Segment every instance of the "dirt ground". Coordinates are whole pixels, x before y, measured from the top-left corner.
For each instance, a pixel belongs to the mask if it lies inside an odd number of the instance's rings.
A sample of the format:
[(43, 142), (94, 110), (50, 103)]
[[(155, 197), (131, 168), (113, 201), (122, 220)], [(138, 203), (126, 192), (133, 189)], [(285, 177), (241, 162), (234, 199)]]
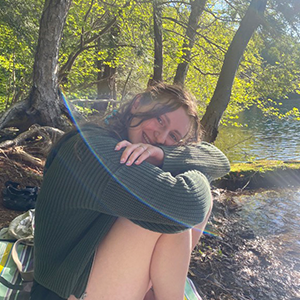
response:
[(5, 186), (5, 181), (14, 181), (20, 183), (21, 187), (32, 186), (40, 186), (42, 179), (42, 175), (43, 169), (27, 165), (21, 162), (17, 162), (10, 159), (6, 157), (2, 154), (0, 154), (0, 192), (1, 190), (0, 199), (0, 228), (7, 226), (11, 220), (23, 212), (15, 211), (5, 208), (2, 203), (2, 191)]
[[(240, 221), (238, 213), (239, 207), (231, 198), (238, 192), (230, 192), (222, 190), (214, 190), (214, 208), (208, 229), (216, 234), (211, 235), (205, 234), (194, 251), (192, 257), (189, 274), (195, 284), (197, 289), (204, 300), (234, 300), (242, 300), (246, 299), (257, 300), (300, 300), (300, 259), (292, 255), (284, 257), (284, 262), (278, 258), (276, 253), (280, 252), (277, 243), (275, 248), (274, 242), (262, 237), (256, 237), (250, 228), (245, 227)], [(6, 181), (10, 180), (18, 182), (23, 186), (40, 186), (42, 179), (42, 168), (31, 167), (22, 163), (15, 162), (0, 154), (0, 189), (2, 190)], [(11, 220), (22, 212), (14, 211), (4, 208), (2, 204), (2, 193), (0, 199), (0, 228), (8, 225)]]

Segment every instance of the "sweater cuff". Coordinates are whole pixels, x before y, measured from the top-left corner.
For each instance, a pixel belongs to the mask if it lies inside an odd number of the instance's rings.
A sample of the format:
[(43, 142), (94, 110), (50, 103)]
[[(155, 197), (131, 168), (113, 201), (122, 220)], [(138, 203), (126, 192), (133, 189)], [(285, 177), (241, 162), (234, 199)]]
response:
[(203, 143), (184, 146), (160, 146), (164, 153), (164, 160), (163, 164), (161, 168), (166, 172), (170, 172), (175, 175), (189, 170), (197, 170), (203, 173), (207, 178), (210, 182), (227, 174), (230, 170), (230, 166), (229, 162), (227, 158), (219, 149), (212, 145), (205, 142), (201, 142)]

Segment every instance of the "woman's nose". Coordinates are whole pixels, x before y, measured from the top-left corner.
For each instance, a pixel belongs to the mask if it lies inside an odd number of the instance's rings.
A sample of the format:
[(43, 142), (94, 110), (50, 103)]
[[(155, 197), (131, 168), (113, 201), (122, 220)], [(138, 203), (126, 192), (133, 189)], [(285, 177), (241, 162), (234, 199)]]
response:
[(163, 145), (165, 144), (168, 133), (167, 130), (157, 130), (154, 135), (156, 140), (156, 143), (159, 144)]

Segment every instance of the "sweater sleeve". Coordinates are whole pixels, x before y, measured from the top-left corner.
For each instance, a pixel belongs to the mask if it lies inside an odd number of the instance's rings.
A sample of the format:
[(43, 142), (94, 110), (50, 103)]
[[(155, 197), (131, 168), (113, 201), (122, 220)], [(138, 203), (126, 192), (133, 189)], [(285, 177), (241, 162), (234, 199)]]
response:
[(162, 170), (170, 172), (173, 174), (177, 174), (191, 169), (195, 169), (203, 173), (207, 178), (210, 181), (214, 180), (223, 176), (230, 171), (230, 164), (226, 156), (217, 148), (211, 144), (204, 142), (200, 142), (202, 143), (192, 145), (184, 146), (170, 146), (172, 147), (161, 146), (165, 154), (164, 161), (162, 166)]
[(101, 212), (119, 217), (121, 216), (127, 218), (140, 225), (151, 230), (162, 232), (174, 232), (191, 227), (203, 221), (209, 210), (211, 205), (211, 198), (209, 182), (206, 177), (198, 170), (187, 170), (175, 176), (157, 167), (145, 162), (138, 166), (134, 165), (129, 167), (119, 163), (122, 151), (114, 151), (116, 140), (108, 136), (100, 138), (95, 138), (96, 132), (89, 131), (83, 134), (85, 142), (88, 144), (90, 150), (97, 159), (99, 163), (99, 168), (105, 169), (107, 180), (105, 187), (97, 197), (99, 199), (98, 208)]

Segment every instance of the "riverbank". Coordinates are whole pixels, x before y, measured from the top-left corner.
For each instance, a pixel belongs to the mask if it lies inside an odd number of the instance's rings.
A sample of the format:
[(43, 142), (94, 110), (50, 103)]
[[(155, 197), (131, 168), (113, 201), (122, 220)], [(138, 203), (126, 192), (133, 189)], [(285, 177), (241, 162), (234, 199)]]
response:
[[(236, 196), (254, 193), (258, 191), (249, 189), (254, 186), (253, 182), (263, 183), (270, 180), (270, 175), (278, 177), (290, 186), (289, 180), (282, 177), (285, 171), (296, 172), (295, 178), (298, 178), (300, 163), (296, 162), (269, 162), (264, 164), (260, 162), (238, 165), (232, 165), (231, 173), (213, 184), (214, 208), (208, 225), (206, 229), (208, 233), (203, 236), (193, 252), (189, 271), (189, 275), (195, 283), (197, 289), (204, 300), (272, 300), (276, 299), (285, 300), (300, 300), (300, 258), (291, 252), (286, 255), (283, 263), (278, 255), (284, 245), (279, 241), (266, 236), (257, 236), (251, 228), (242, 222), (240, 214), (241, 204), (234, 200)], [(0, 155), (0, 186), (4, 188), (4, 183), (8, 180), (17, 181), (23, 186), (41, 186), (43, 168), (32, 167), (11, 160), (6, 157)], [(2, 194), (0, 200), (0, 228), (7, 226), (12, 219), (21, 213), (7, 209), (2, 206)], [(234, 192), (220, 187), (226, 183), (229, 187), (235, 188)]]
[[(189, 273), (195, 284), (203, 300), (300, 300), (300, 253), (289, 246), (290, 242), (283, 239), (284, 234), (257, 234), (253, 227), (246, 223), (241, 216), (242, 204), (234, 199), (241, 197), (245, 197), (265, 192), (266, 190), (237, 191), (215, 190), (214, 197), (214, 208), (208, 225), (206, 229), (208, 231), (201, 239), (193, 253)], [(269, 193), (277, 193), (277, 190), (268, 190)]]
[(214, 182), (214, 208), (207, 228), (207, 232), (202, 238), (193, 253), (189, 272), (204, 300), (272, 300), (276, 299), (285, 300), (300, 300), (300, 260), (299, 253), (286, 252), (283, 261), (282, 254), (286, 246), (284, 241), (280, 241), (280, 235), (257, 236), (252, 227), (243, 223), (240, 213), (241, 204), (234, 200), (240, 195), (250, 195), (270, 190), (276, 194), (276, 190), (285, 188), (293, 190), (300, 187), (300, 161), (289, 161), (261, 160), (242, 164), (232, 164), (230, 173), (224, 177)]
[(245, 163), (237, 163), (231, 164), (231, 169), (230, 173), (213, 183), (215, 187), (225, 189), (232, 191), (249, 189), (270, 188), (287, 188), (296, 186), (300, 186), (300, 161), (296, 160), (285, 161), (275, 160), (259, 160)]

